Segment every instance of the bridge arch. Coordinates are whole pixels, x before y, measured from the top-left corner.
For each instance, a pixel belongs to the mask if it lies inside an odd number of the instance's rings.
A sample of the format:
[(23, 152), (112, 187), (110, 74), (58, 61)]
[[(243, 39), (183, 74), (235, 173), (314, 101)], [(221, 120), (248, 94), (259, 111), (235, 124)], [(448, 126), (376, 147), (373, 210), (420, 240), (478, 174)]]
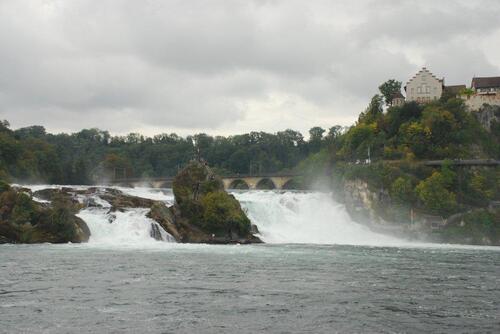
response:
[(257, 183), (255, 188), (261, 190), (270, 190), (278, 188), (271, 178), (261, 178)]
[(250, 187), (248, 183), (245, 180), (241, 179), (236, 179), (231, 181), (228, 187), (228, 189), (250, 189)]
[(291, 178), (283, 184), (282, 189), (288, 190), (295, 189), (300, 189), (300, 183), (297, 179)]

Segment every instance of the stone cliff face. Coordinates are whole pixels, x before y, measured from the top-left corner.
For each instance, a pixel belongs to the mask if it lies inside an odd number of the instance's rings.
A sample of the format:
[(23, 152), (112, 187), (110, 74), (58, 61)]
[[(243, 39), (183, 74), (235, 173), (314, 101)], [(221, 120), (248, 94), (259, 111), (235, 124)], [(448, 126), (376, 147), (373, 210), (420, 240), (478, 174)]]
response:
[(487, 131), (491, 131), (491, 127), (494, 121), (495, 122), (500, 122), (500, 106), (497, 106), (485, 105), (478, 110), (473, 113), (481, 124)]
[(359, 179), (354, 180), (348, 180), (344, 182), (343, 193), (343, 200), (349, 213), (357, 220), (358, 220), (372, 224), (376, 223), (380, 223), (383, 221), (380, 214), (380, 208), (381, 206), (390, 204), (390, 198), (387, 192), (382, 189), (376, 192), (369, 188), (368, 183)]
[(353, 219), (358, 222), (368, 226), (373, 230), (377, 232), (385, 233), (405, 238), (431, 241), (436, 240), (432, 233), (432, 227), (436, 220), (442, 225), (443, 221), (440, 217), (436, 217), (427, 215), (418, 215), (408, 207), (393, 202), (388, 191), (382, 188), (374, 189), (365, 181), (360, 179), (344, 180), (342, 201), (343, 199), (347, 210)]
[(347, 211), (355, 221), (366, 225), (376, 231), (413, 239), (428, 241), (484, 245), (500, 245), (500, 207), (491, 206), (487, 208), (477, 208), (445, 218), (399, 205), (392, 201), (388, 192), (383, 189), (373, 190), (366, 181), (359, 179), (344, 181), (341, 198), (346, 206)]

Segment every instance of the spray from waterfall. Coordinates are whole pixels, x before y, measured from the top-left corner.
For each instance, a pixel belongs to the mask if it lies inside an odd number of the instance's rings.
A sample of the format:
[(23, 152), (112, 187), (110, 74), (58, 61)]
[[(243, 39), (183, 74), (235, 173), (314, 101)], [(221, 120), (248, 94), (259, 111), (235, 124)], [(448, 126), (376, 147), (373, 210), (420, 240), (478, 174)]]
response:
[(314, 192), (290, 192), (280, 193), (269, 191), (260, 191), (258, 192), (244, 192), (235, 194), (245, 208), (250, 219), (259, 229), (261, 239), (267, 243), (295, 243), (328, 244), (371, 245), (394, 245), (403, 244), (402, 240), (373, 232), (368, 228), (353, 221), (346, 211), (344, 205), (334, 201), (330, 193)]
[[(241, 203), (252, 223), (258, 227), (260, 233), (259, 237), (266, 243), (344, 244), (355, 245), (393, 246), (409, 245), (407, 241), (373, 232), (367, 227), (352, 221), (343, 204), (335, 202), (330, 194), (325, 192), (303, 192), (250, 191), (246, 192), (232, 192)], [(130, 208), (123, 211), (110, 212), (110, 204), (93, 194), (92, 199), (99, 207), (90, 207), (81, 211), (78, 216), (84, 220), (90, 228), (91, 234), (89, 244), (120, 246), (129, 245), (148, 245), (159, 243), (155, 238), (170, 242), (176, 241), (154, 221), (146, 216), (148, 209), (144, 208)], [(126, 194), (161, 201), (170, 207), (174, 202), (174, 197), (171, 189), (131, 188), (114, 187)], [(57, 186), (32, 186), (37, 190), (47, 187), (59, 187)], [(80, 185), (78, 189), (89, 188)], [(78, 199), (85, 201), (84, 197)]]

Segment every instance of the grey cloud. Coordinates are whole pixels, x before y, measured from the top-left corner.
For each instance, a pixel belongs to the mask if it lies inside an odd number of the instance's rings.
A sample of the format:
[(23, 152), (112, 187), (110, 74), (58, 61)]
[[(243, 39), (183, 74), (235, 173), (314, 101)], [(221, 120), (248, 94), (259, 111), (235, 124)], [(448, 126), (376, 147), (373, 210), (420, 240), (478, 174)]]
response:
[[(354, 119), (385, 79), (394, 78), (404, 81), (420, 66), (427, 65), (436, 73), (448, 77), (447, 82), (467, 82), (474, 73), (499, 74), (500, 61), (488, 56), (489, 49), (480, 41), (500, 31), (498, 2), (484, 1), (433, 2), (425, 0), (417, 3), (408, 1), (307, 1), (158, 1), (112, 0), (98, 2), (81, 0), (64, 1), (56, 0), (23, 1), (5, 0), (0, 3), (0, 118), (9, 119), (15, 127), (41, 123), (50, 129), (71, 131), (86, 127), (96, 126), (119, 133), (141, 129), (194, 131), (200, 129), (221, 133), (256, 130), (275, 130), (278, 122), (282, 128), (293, 127), (303, 131), (314, 125), (330, 126), (339, 122), (345, 124)], [(409, 47), (423, 59), (421, 64), (408, 55)]]
[(358, 32), (363, 42), (375, 37), (385, 36), (393, 38), (401, 42), (420, 45), (429, 44), (436, 46), (447, 43), (450, 39), (461, 38), (465, 36), (477, 37), (481, 34), (487, 33), (500, 27), (500, 2), (494, 0), (478, 1), (466, 1), (462, 0), (452, 1), (435, 1), (431, 0), (411, 1), (382, 0), (371, 3), (368, 10), (369, 15), (365, 23), (358, 27)]

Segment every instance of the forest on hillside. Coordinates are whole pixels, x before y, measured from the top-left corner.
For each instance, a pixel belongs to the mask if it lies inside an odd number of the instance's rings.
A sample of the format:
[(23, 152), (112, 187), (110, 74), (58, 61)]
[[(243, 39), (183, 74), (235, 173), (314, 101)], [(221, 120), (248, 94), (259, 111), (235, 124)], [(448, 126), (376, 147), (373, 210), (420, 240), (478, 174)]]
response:
[(211, 136), (203, 133), (185, 137), (174, 134), (160, 134), (153, 137), (148, 137), (135, 133), (131, 133), (125, 136), (111, 136), (109, 132), (97, 129), (86, 129), (70, 134), (48, 134), (43, 126), (33, 126), (11, 130), (8, 121), (0, 121), (0, 177), (11, 182), (43, 182), (59, 184), (90, 184), (109, 179), (129, 177), (143, 178), (175, 176), (178, 170), (190, 160), (199, 155), (221, 174), (235, 174), (270, 173), (291, 170), (302, 160), (326, 147), (340, 130), (340, 126), (332, 127), (329, 132), (319, 127), (313, 127), (309, 132), (310, 138), (306, 141), (301, 133), (290, 129), (273, 134), (262, 132), (253, 132), (246, 134), (225, 137), (221, 136)]
[[(500, 200), (500, 167), (479, 167), (465, 168), (454, 165), (453, 160), (480, 159), (500, 159), (500, 107), (483, 106), (494, 111), (496, 118), (487, 129), (479, 120), (478, 116), (482, 111), (469, 111), (461, 99), (450, 96), (445, 96), (439, 100), (426, 104), (420, 104), (409, 102), (399, 106), (391, 106), (390, 100), (381, 95), (375, 95), (366, 110), (360, 114), (356, 124), (337, 136), (330, 144), (301, 162), (301, 169), (309, 179), (313, 180), (316, 175), (326, 173), (332, 180), (334, 189), (341, 189), (347, 180), (362, 180), (368, 183), (374, 192), (390, 197), (391, 208), (397, 211), (389, 214), (387, 219), (398, 220), (397, 215), (401, 213), (407, 218), (410, 209), (416, 209), (446, 217), (458, 212), (462, 212), (476, 208), (485, 208)], [(442, 167), (427, 167), (424, 162), (429, 160), (445, 160)], [(383, 106), (384, 102), (389, 107), (384, 111)]]

